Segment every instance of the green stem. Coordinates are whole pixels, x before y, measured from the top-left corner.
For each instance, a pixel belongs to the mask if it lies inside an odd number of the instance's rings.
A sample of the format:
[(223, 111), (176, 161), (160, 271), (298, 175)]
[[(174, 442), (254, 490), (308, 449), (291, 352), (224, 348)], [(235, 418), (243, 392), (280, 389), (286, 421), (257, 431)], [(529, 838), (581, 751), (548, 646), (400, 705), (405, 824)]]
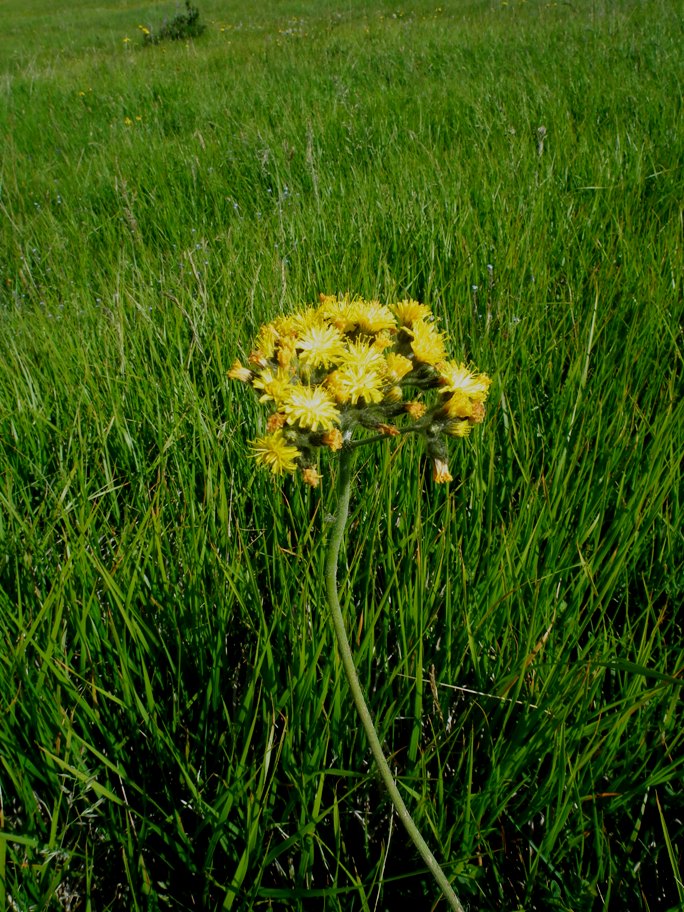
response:
[(348, 444), (340, 451), (337, 510), (327, 549), (325, 569), (327, 596), (342, 662), (357, 710), (370, 745), (373, 756), (387, 790), (399, 817), (423, 859), (439, 884), (452, 910), (459, 912), (464, 911), (445, 874), (417, 828), (400, 794), (385, 756), (363, 694), (355, 667), (338, 597), (337, 574), (338, 560), (349, 511), (353, 455), (352, 449)]

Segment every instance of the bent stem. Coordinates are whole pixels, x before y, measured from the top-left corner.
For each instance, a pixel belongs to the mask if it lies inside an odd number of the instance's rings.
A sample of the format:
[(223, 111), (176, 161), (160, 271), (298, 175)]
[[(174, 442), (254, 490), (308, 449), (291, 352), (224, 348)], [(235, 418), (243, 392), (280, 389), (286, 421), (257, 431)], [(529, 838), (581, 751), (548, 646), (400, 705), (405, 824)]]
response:
[(343, 666), (352, 694), (354, 702), (370, 745), (373, 756), (386, 788), (399, 817), (420, 854), (440, 886), (453, 912), (464, 911), (445, 874), (417, 828), (400, 794), (385, 756), (363, 694), (355, 667), (338, 597), (337, 576), (338, 559), (349, 511), (353, 454), (352, 447), (347, 443), (340, 451), (337, 510), (327, 549), (325, 569), (327, 597)]

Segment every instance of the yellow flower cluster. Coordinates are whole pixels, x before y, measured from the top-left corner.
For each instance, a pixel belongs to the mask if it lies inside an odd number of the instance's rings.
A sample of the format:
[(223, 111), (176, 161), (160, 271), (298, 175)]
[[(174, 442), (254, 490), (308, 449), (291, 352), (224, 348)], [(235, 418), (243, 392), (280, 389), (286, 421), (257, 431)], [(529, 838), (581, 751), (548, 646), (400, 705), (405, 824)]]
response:
[[(271, 411), (266, 434), (251, 444), (257, 461), (276, 475), (301, 469), (305, 481), (315, 487), (320, 477), (315, 466), (315, 450), (324, 446), (334, 451), (351, 442), (356, 427), (391, 436), (414, 431), (425, 435), (437, 482), (451, 481), (443, 435), (463, 437), (484, 418), (484, 404), (492, 380), (447, 357), (444, 334), (440, 332), (428, 306), (409, 299), (388, 305), (358, 298), (321, 295), (319, 304), (277, 318), (261, 327), (246, 366), (236, 360), (227, 375), (232, 379), (250, 384)], [(433, 389), (432, 402), (419, 401), (422, 394)]]

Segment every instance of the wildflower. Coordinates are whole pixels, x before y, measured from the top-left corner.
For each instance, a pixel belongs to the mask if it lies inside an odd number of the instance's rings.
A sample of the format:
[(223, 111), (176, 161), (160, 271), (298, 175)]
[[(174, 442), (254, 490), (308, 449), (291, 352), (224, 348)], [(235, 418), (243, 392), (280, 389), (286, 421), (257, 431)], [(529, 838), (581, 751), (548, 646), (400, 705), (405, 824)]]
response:
[(376, 349), (373, 344), (362, 340), (358, 340), (349, 343), (338, 363), (343, 366), (366, 371), (384, 372), (386, 368), (386, 362), (381, 352)]
[(268, 418), (266, 428), (268, 433), (271, 434), (284, 427), (287, 422), (287, 416), (280, 412), (275, 412)]
[(417, 361), (430, 365), (435, 365), (440, 362), (444, 361), (446, 355), (443, 336), (432, 325), (422, 322), (416, 322), (411, 329), (412, 335), (411, 347)]
[[(321, 295), (318, 304), (278, 316), (260, 327), (246, 366), (236, 359), (228, 372), (229, 378), (252, 385), (260, 401), (271, 406), (264, 437), (254, 442), (256, 459), (276, 474), (300, 468), (308, 485), (317, 486), (320, 479), (315, 463), (315, 449), (324, 447), (345, 457), (351, 447), (377, 441), (379, 435), (395, 437), (407, 432), (422, 433), (438, 484), (452, 479), (448, 469), (447, 437), (467, 437), (474, 425), (483, 422), (490, 378), (447, 358), (444, 334), (439, 331), (427, 306), (409, 299), (388, 306), (377, 301)], [(357, 429), (373, 433), (346, 447)], [(404, 389), (413, 389), (414, 400), (404, 402)], [(438, 399), (424, 399), (423, 394), (435, 389)]]
[(126, 44), (130, 43), (131, 40), (130, 37), (126, 36), (122, 39), (124, 44)]
[(485, 374), (471, 372), (464, 364), (458, 364), (454, 362), (446, 362), (438, 365), (441, 380), (442, 390), (454, 393), (462, 393), (474, 400), (483, 402), (487, 397), (492, 380)]
[(295, 355), (295, 338), (292, 336), (287, 336), (280, 340), (277, 352), (277, 360), (280, 367), (285, 369), (289, 367)]
[(280, 336), (288, 335), (295, 336), (320, 323), (317, 312), (314, 308), (307, 308), (293, 314), (279, 316), (273, 321), (272, 325)]
[(129, 118), (128, 116), (124, 118), (124, 122), (123, 120), (124, 125), (129, 126), (133, 125), (133, 122), (130, 117)]
[(255, 348), (250, 357), (250, 362), (252, 359), (252, 355), (259, 355), (261, 360), (272, 359), (275, 354), (275, 347), (280, 338), (280, 334), (274, 323), (268, 323), (263, 325), (260, 329), (255, 342)]
[(309, 466), (304, 469), (302, 473), (302, 478), (305, 483), (312, 487), (318, 487), (321, 477), (316, 468), (317, 467)]
[(323, 444), (329, 448), (333, 452), (338, 451), (343, 447), (343, 436), (340, 430), (334, 427), (332, 430), (328, 431), (323, 435), (322, 440)]
[(433, 481), (438, 484), (450, 482), (453, 478), (449, 471), (447, 462), (439, 458), (433, 458)]
[(341, 404), (350, 403), (355, 406), (363, 399), (366, 404), (377, 403), (381, 402), (383, 397), (382, 392), (383, 379), (378, 372), (363, 365), (349, 364), (329, 375), (327, 379), (328, 386), (336, 400)]
[(466, 419), (472, 415), (474, 402), (468, 395), (461, 391), (456, 391), (443, 405), (441, 411), (450, 418)]
[(401, 387), (395, 384), (385, 391), (384, 397), (384, 401), (389, 404), (395, 404), (402, 401), (403, 396), (403, 392)]
[(291, 387), (283, 405), (283, 410), (287, 416), (288, 422), (313, 431), (320, 429), (328, 431), (332, 429), (335, 424), (339, 423), (340, 416), (332, 396), (323, 387), (301, 386)]
[(279, 368), (275, 373), (269, 369), (264, 369), (261, 373), (253, 378), (252, 382), (253, 388), (264, 390), (258, 401), (263, 402), (274, 401), (277, 406), (282, 404), (288, 396), (291, 378), (289, 373)]
[(319, 367), (328, 367), (344, 354), (344, 347), (340, 331), (334, 326), (321, 324), (312, 326), (302, 334), (296, 344), (300, 362), (306, 368), (315, 369)]
[(450, 420), (445, 425), (445, 431), (450, 436), (463, 438), (469, 435), (472, 429), (472, 425), (470, 421), (466, 420)]
[(388, 378), (396, 382), (400, 381), (407, 374), (413, 369), (413, 365), (410, 359), (398, 353), (392, 352), (387, 355), (386, 360), (387, 372)]
[(391, 328), (396, 327), (396, 321), (393, 314), (387, 306), (382, 305), (377, 301), (365, 302), (367, 301), (357, 301), (352, 306), (358, 328), (361, 332), (370, 333), (374, 333)]
[(282, 430), (278, 430), (273, 433), (259, 438), (252, 442), (253, 456), (257, 461), (276, 475), (295, 471), (297, 467), (297, 458), (301, 455), (297, 447), (289, 444)]
[(478, 401), (474, 401), (473, 403), (471, 416), (469, 416), (471, 424), (479, 424), (484, 421), (485, 413), (485, 408), (482, 402)]
[(253, 376), (252, 371), (242, 365), (240, 361), (236, 359), (228, 372), (228, 377), (231, 379), (249, 383)]
[(328, 296), (322, 295), (318, 313), (321, 318), (337, 328), (340, 332), (345, 333), (354, 329), (356, 325), (356, 311), (354, 307), (347, 298), (339, 300), (334, 296)]
[(424, 403), (415, 400), (405, 403), (405, 410), (413, 420), (418, 420), (424, 416), (427, 410)]
[(391, 345), (393, 344), (393, 339), (389, 332), (383, 330), (375, 335), (375, 337), (372, 342), (373, 349), (382, 352)]
[(411, 327), (415, 323), (426, 320), (430, 315), (430, 311), (429, 307), (410, 299), (394, 304), (392, 308), (401, 326)]

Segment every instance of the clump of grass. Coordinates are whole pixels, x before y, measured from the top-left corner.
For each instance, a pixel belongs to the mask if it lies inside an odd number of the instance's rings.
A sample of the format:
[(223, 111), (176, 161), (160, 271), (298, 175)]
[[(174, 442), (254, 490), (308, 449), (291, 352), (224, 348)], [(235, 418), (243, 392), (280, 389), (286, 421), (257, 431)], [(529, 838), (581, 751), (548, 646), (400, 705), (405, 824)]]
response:
[(202, 35), (206, 27), (200, 20), (200, 14), (199, 9), (191, 4), (190, 0), (185, 0), (185, 12), (179, 12), (171, 18), (162, 22), (157, 30), (142, 27), (144, 45), (155, 45), (167, 40), (176, 41), (193, 39)]

